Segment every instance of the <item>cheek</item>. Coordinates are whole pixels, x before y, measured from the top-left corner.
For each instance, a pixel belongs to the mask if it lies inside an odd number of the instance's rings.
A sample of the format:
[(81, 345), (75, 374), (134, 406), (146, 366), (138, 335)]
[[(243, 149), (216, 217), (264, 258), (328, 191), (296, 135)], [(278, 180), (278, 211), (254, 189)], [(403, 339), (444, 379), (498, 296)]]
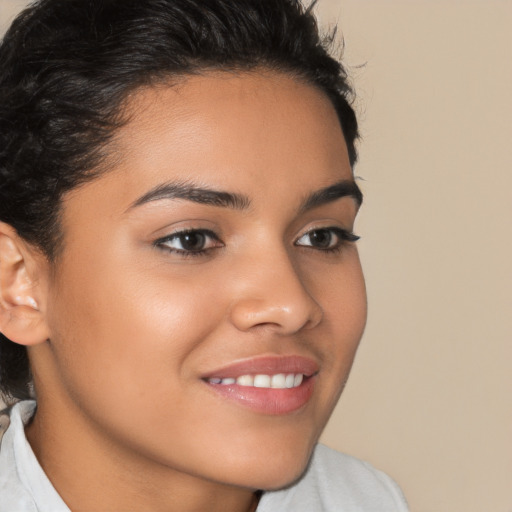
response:
[(356, 348), (363, 333), (365, 327), (367, 315), (367, 299), (364, 278), (358, 254), (355, 247), (351, 247), (346, 251), (345, 258), (341, 265), (326, 266), (319, 268), (309, 265), (306, 283), (310, 292), (320, 305), (324, 314), (323, 322), (324, 328), (331, 330), (332, 340), (344, 340), (340, 343), (336, 343), (336, 349), (341, 350), (345, 349)]
[(325, 374), (331, 379), (330, 385), (325, 387), (331, 390), (331, 396), (327, 398), (332, 404), (326, 408), (334, 406), (345, 384), (349, 373), (366, 324), (367, 314), (367, 298), (363, 274), (357, 253), (354, 249), (347, 260), (346, 264), (326, 273), (325, 278), (317, 283), (317, 296), (324, 313), (322, 329), (324, 333), (325, 353), (328, 356), (324, 362), (326, 370)]
[[(108, 388), (111, 401), (119, 399), (116, 389), (125, 396), (130, 393), (138, 397), (155, 391), (170, 393), (179, 383), (179, 378), (188, 369), (184, 363), (210, 332), (216, 322), (216, 312), (207, 305), (210, 301), (203, 287), (178, 279), (171, 279), (170, 273), (163, 268), (158, 272), (153, 269), (147, 270), (134, 264), (127, 266), (109, 264), (109, 260), (91, 258), (87, 263), (88, 273), (79, 272), (75, 265), (69, 265), (61, 274), (61, 286), (56, 286), (50, 320), (54, 351), (64, 378), (79, 392), (107, 400), (104, 390)], [(197, 320), (201, 311), (201, 322)]]

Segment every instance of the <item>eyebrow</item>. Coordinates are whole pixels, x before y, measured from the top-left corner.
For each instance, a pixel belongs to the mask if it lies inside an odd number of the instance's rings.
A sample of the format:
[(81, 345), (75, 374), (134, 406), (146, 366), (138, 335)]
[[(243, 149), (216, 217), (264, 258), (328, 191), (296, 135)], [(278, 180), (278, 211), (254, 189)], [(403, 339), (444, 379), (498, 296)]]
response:
[[(200, 187), (188, 182), (171, 182), (158, 185), (136, 200), (127, 210), (134, 208), (150, 202), (167, 199), (181, 199), (201, 204), (240, 210), (245, 210), (249, 208), (251, 202), (248, 196), (241, 194)], [(299, 210), (302, 213), (345, 197), (353, 197), (358, 207), (362, 204), (363, 194), (354, 180), (342, 180), (342, 181), (313, 192), (303, 200)]]
[(154, 201), (165, 199), (182, 199), (201, 204), (229, 208), (239, 210), (244, 210), (248, 208), (250, 204), (250, 198), (241, 194), (215, 190), (206, 188), (202, 188), (191, 183), (175, 182), (170, 182), (159, 185), (155, 187), (134, 202), (129, 209)]
[(339, 182), (314, 192), (307, 196), (300, 209), (301, 213), (335, 201), (344, 197), (350, 197), (354, 199), (358, 208), (360, 207), (363, 201), (363, 195), (357, 184), (352, 180), (343, 180)]

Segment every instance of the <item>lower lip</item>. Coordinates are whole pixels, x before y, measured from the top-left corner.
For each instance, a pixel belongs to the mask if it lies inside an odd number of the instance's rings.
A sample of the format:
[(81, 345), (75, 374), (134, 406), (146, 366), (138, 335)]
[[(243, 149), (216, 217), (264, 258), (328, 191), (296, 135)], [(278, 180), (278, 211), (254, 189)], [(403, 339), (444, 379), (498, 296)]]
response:
[(248, 386), (241, 386), (236, 384), (228, 385), (206, 383), (212, 390), (221, 396), (255, 412), (270, 415), (284, 415), (297, 411), (307, 404), (313, 393), (315, 376), (304, 379), (300, 386), (288, 389), (260, 388)]

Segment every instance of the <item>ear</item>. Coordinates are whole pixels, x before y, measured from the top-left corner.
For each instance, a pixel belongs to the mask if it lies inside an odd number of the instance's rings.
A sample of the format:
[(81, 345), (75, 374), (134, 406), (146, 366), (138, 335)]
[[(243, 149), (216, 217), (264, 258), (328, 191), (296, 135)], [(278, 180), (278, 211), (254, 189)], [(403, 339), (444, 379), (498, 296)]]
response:
[(27, 346), (39, 344), (48, 339), (48, 331), (44, 315), (40, 308), (43, 298), (43, 284), (39, 278), (45, 269), (40, 268), (48, 263), (41, 253), (27, 244), (10, 225), (0, 222), (0, 332), (13, 342)]

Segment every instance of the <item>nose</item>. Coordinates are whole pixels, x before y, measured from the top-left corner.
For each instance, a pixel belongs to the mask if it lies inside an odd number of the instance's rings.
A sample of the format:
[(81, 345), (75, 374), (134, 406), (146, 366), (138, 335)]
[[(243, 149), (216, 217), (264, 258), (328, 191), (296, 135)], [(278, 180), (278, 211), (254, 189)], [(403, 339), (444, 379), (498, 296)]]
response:
[(238, 274), (236, 298), (232, 305), (230, 313), (232, 322), (240, 331), (247, 331), (260, 326), (272, 327), (278, 333), (283, 335), (295, 333), (303, 329), (311, 329), (320, 323), (323, 315), (322, 308), (309, 292), (300, 274), (295, 268), (287, 253), (284, 249), (281, 253), (269, 252), (260, 254), (256, 258), (252, 257), (249, 264)]

